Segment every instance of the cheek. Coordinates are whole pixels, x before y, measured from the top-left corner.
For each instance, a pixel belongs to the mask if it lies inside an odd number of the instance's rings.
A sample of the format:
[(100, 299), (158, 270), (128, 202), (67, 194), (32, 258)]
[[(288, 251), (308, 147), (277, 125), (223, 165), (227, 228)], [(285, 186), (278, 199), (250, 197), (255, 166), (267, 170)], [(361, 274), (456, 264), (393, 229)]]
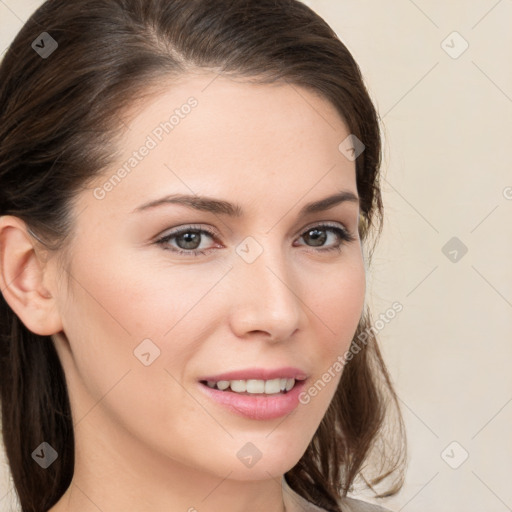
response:
[[(129, 262), (123, 262), (124, 257), (112, 258), (102, 255), (102, 262), (94, 261), (94, 256), (90, 256), (87, 260), (77, 261), (74, 266), (81, 271), (73, 271), (80, 285), (73, 282), (73, 310), (66, 313), (67, 318), (83, 319), (80, 329), (93, 330), (112, 334), (112, 341), (130, 338), (133, 348), (145, 338), (154, 338), (165, 344), (177, 332), (189, 330), (192, 325), (188, 318), (193, 317), (196, 330), (201, 324), (197, 322), (197, 309), (203, 317), (207, 312), (204, 300), (209, 293), (215, 295), (214, 286), (228, 271), (230, 267), (202, 270), (193, 266), (165, 264), (164, 259), (151, 266), (147, 261), (138, 261), (136, 257)], [(114, 266), (109, 261), (119, 261)]]
[(316, 430), (318, 419), (324, 415), (335, 393), (344, 368), (345, 355), (349, 349), (363, 311), (366, 287), (365, 268), (362, 259), (355, 258), (348, 263), (344, 261), (336, 271), (332, 269), (329, 278), (324, 278), (317, 282), (317, 286), (307, 285), (312, 291), (308, 296), (308, 304), (314, 312), (315, 324), (316, 328), (312, 333), (317, 333), (315, 349), (311, 357), (319, 371), (312, 378), (303, 393), (300, 402), (309, 412), (305, 420), (310, 422), (312, 431)]
[(135, 272), (131, 265), (89, 266), (77, 261), (76, 266), (73, 293), (65, 303), (64, 331), (71, 345), (66, 374), (71, 388), (72, 406), (78, 419), (85, 418), (92, 422), (100, 420), (101, 413), (112, 419), (114, 424), (120, 425), (146, 439), (149, 428), (155, 434), (152, 438), (157, 448), (159, 440), (171, 435), (177, 438), (188, 429), (186, 418), (206, 415), (189, 396), (181, 385), (188, 368), (188, 363), (207, 334), (204, 328), (213, 328), (202, 298), (227, 271), (211, 272), (199, 280), (191, 265), (188, 272), (167, 271), (168, 278), (162, 279), (166, 272), (154, 269)]
[[(180, 399), (182, 410), (191, 407), (190, 400), (183, 399), (183, 390), (175, 381), (183, 382), (189, 369), (189, 362), (200, 349), (203, 342), (217, 327), (218, 316), (215, 307), (215, 285), (228, 272), (224, 267), (200, 273), (193, 265), (188, 266), (157, 268), (124, 260), (105, 257), (104, 261), (119, 261), (116, 265), (99, 265), (92, 255), (76, 260), (72, 274), (76, 279), (72, 284), (73, 295), (64, 302), (64, 331), (71, 346), (71, 353), (64, 354), (72, 371), (68, 373), (78, 397), (76, 405), (79, 418), (107, 393), (110, 398), (103, 400), (102, 404), (110, 404), (120, 417), (131, 418), (131, 422), (137, 422), (129, 408), (134, 405), (167, 424), (165, 415), (175, 410)], [(87, 257), (90, 264), (84, 264)]]
[(362, 258), (353, 257), (349, 260), (341, 262), (339, 266), (330, 269), (328, 273), (324, 274), (320, 277), (317, 276), (306, 284), (308, 290), (306, 304), (310, 307), (317, 317), (317, 321), (323, 325), (324, 338), (324, 347), (326, 351), (337, 356), (340, 351), (348, 348), (355, 332), (363, 311), (365, 298), (366, 282), (364, 263)]

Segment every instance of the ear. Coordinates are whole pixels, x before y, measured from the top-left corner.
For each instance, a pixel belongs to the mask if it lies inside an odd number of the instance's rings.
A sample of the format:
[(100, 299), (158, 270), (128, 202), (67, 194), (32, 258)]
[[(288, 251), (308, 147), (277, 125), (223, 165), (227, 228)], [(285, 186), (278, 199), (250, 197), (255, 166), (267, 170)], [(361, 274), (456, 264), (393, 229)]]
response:
[(43, 257), (43, 252), (28, 232), (25, 223), (17, 217), (8, 215), (0, 216), (0, 287), (3, 297), (14, 312), (28, 329), (37, 335), (50, 335), (60, 332), (63, 328), (56, 301), (51, 292), (44, 284), (45, 280), (50, 282), (50, 276), (45, 273), (46, 265)]

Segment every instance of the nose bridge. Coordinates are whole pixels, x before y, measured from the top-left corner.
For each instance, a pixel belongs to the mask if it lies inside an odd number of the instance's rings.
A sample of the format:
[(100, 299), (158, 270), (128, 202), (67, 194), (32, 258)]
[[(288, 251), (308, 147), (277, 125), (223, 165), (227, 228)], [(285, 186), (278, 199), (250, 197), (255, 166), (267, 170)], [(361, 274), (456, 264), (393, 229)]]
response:
[(236, 311), (246, 330), (254, 330), (267, 331), (274, 337), (289, 337), (298, 326), (301, 312), (301, 302), (291, 267), (287, 259), (288, 255), (284, 253), (281, 246), (271, 235), (257, 240), (251, 237), (244, 240), (237, 248), (237, 259), (235, 263), (234, 277), (237, 281)]

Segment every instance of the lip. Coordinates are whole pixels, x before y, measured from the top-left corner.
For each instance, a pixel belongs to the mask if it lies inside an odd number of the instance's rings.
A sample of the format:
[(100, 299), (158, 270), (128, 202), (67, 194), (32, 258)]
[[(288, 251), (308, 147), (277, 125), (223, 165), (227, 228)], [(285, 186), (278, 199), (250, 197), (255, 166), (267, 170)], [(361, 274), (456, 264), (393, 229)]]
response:
[[(198, 382), (198, 385), (201, 390), (208, 398), (237, 415), (245, 417), (254, 420), (269, 420), (281, 417), (289, 414), (299, 405), (299, 395), (305, 387), (306, 380), (296, 381), (294, 386), (289, 392), (276, 395), (269, 395), (265, 396), (261, 394), (249, 395), (244, 395), (229, 391), (223, 391), (208, 387), (205, 383)], [(219, 377), (216, 377), (208, 380), (214, 380)], [(225, 379), (228, 380), (237, 380), (235, 379)]]
[(223, 373), (224, 374), (205, 376), (198, 379), (200, 381), (213, 381), (217, 382), (223, 380), (247, 380), (251, 379), (260, 380), (270, 380), (278, 378), (293, 378), (297, 381), (303, 381), (308, 377), (306, 373), (298, 368), (289, 366), (274, 369), (262, 368), (251, 368)]

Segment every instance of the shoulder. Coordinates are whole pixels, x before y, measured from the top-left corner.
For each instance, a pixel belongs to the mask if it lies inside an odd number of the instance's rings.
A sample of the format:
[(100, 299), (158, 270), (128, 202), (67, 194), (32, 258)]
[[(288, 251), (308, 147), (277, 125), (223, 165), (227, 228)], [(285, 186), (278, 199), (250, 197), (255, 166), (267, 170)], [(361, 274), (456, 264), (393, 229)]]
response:
[(378, 505), (373, 504), (356, 499), (352, 498), (344, 498), (342, 505), (344, 505), (348, 512), (391, 512), (390, 510)]

